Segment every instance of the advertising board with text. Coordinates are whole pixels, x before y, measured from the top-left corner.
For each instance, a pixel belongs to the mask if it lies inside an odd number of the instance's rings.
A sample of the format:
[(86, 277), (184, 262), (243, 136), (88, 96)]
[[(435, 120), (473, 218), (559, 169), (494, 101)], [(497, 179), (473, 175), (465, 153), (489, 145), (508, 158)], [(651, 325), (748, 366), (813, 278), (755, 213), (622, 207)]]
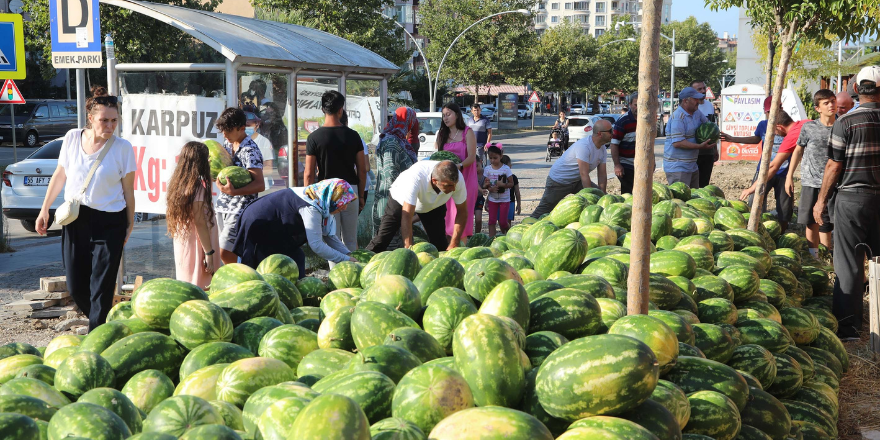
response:
[(215, 127), (216, 120), (226, 106), (224, 99), (195, 96), (133, 94), (125, 95), (122, 105), (122, 114), (120, 128), (121, 137), (131, 142), (137, 164), (134, 186), (135, 201), (138, 212), (161, 214), (166, 212), (165, 196), (168, 190), (167, 185), (174, 170), (179, 152), (186, 142), (195, 141), (214, 140), (223, 143), (223, 137)]
[[(720, 131), (736, 137), (746, 137), (753, 136), (759, 122), (764, 119), (763, 104), (765, 97), (763, 87), (747, 84), (743, 85), (734, 85), (721, 90), (721, 104), (718, 120)], [(761, 149), (759, 144), (745, 144), (721, 141), (720, 160), (745, 160), (756, 161), (760, 159)]]

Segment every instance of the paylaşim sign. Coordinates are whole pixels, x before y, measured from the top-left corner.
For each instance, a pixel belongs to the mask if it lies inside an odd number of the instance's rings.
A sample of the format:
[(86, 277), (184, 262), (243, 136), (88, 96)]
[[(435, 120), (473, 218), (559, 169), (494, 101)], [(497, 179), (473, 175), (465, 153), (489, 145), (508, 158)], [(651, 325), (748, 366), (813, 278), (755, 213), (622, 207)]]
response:
[(102, 46), (99, 7), (99, 0), (49, 0), (52, 64), (56, 68), (100, 68), (102, 64)]
[[(738, 94), (722, 95), (721, 112), (719, 116), (721, 131), (735, 137), (746, 137), (753, 136), (759, 122), (764, 119), (763, 106), (764, 97), (762, 92), (761, 94)], [(759, 160), (761, 155), (761, 144), (745, 144), (721, 141), (720, 160), (747, 160), (752, 161)], [(742, 86), (743, 93), (748, 93), (748, 86)]]

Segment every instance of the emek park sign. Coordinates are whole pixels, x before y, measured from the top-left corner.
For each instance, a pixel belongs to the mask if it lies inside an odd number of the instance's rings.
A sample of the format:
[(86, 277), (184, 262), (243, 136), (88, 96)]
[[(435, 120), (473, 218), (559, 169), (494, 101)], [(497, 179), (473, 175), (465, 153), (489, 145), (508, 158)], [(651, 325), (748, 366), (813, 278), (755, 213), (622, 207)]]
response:
[[(766, 118), (763, 109), (763, 103), (767, 95), (761, 86), (749, 84), (736, 84), (723, 89), (721, 93), (721, 105), (719, 117), (721, 131), (735, 137), (746, 137), (753, 136), (759, 123)], [(740, 160), (757, 161), (761, 159), (762, 144), (744, 144), (733, 142), (721, 141), (720, 160)], [(791, 116), (794, 121), (799, 121), (807, 116), (800, 98), (790, 89), (784, 89), (782, 96), (782, 108)]]

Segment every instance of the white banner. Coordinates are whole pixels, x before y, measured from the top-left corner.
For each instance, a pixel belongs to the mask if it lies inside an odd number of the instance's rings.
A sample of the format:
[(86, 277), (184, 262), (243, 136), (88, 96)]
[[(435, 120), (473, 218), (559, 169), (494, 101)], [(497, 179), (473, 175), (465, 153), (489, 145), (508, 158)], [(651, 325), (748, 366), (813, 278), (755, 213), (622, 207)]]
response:
[(175, 168), (178, 153), (186, 142), (210, 139), (223, 143), (223, 138), (214, 125), (216, 120), (226, 106), (224, 99), (195, 96), (160, 95), (148, 94), (132, 94), (124, 96), (120, 130), (121, 136), (133, 145), (137, 167), (134, 185), (136, 211), (145, 213), (162, 214), (166, 213), (166, 200), (167, 184)]

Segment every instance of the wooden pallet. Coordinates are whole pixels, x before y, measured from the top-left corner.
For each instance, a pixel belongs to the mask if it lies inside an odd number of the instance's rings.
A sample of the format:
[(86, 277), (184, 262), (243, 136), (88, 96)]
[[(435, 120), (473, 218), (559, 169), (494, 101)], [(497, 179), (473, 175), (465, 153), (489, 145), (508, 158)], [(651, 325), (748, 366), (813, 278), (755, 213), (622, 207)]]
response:
[[(120, 292), (118, 288), (114, 291), (114, 296), (112, 304), (115, 305), (121, 302), (131, 301), (132, 295), (125, 295)], [(136, 276), (132, 291), (137, 290), (143, 283), (143, 276)]]

